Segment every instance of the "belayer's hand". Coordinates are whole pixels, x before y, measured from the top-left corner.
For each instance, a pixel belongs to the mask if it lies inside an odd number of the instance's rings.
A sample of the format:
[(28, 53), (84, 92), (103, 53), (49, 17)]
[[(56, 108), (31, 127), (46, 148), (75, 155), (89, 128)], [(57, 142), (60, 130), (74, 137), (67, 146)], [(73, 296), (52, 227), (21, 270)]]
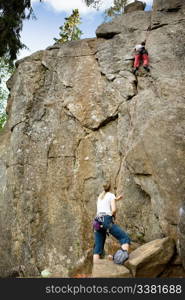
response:
[(119, 200), (123, 198), (123, 195), (118, 195), (120, 196), (116, 197), (116, 200)]

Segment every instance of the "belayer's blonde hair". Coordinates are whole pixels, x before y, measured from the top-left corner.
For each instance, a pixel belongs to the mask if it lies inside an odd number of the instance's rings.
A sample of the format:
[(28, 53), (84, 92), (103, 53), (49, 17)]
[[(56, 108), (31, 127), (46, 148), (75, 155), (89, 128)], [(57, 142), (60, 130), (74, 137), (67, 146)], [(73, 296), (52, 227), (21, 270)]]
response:
[(108, 181), (103, 184), (103, 189), (104, 189), (102, 193), (100, 194), (98, 198), (101, 200), (103, 199), (106, 193), (110, 191), (111, 186), (110, 181)]

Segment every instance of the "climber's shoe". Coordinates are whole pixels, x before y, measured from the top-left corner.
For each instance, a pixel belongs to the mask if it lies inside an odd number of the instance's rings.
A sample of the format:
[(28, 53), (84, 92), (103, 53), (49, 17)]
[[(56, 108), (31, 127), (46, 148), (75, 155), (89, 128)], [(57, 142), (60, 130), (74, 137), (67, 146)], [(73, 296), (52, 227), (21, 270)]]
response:
[(148, 73), (150, 70), (148, 66), (143, 66), (143, 67)]
[(136, 68), (133, 68), (132, 73), (135, 75), (138, 70), (137, 66)]

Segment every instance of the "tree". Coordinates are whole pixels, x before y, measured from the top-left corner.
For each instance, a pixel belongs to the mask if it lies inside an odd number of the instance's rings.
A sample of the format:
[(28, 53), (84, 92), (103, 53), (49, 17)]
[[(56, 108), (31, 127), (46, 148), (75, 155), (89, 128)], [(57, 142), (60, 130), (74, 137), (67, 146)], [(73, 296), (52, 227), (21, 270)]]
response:
[(78, 27), (78, 26), (81, 22), (80, 21), (80, 17), (78, 9), (74, 9), (72, 12), (72, 14), (68, 17), (65, 18), (66, 21), (63, 26), (60, 27), (61, 32), (59, 33), (60, 37), (59, 39), (54, 38), (55, 41), (58, 42), (64, 43), (68, 41), (75, 40), (79, 40), (82, 34), (82, 32)]
[(107, 17), (111, 17), (122, 14), (124, 11), (125, 6), (128, 4), (128, 0), (114, 0), (113, 7), (112, 5), (109, 9), (105, 10), (105, 16)]
[(5, 109), (8, 96), (9, 92), (7, 88), (6, 87), (6, 82), (11, 75), (14, 69), (14, 68), (9, 65), (9, 63), (8, 59), (4, 58), (0, 58), (0, 130), (2, 129), (6, 121), (6, 113)]
[[(102, 0), (84, 0), (84, 2), (85, 2), (87, 6), (92, 6), (98, 8), (100, 5), (101, 7), (102, 1)], [(103, 0), (104, 1), (106, 0)]]
[(24, 19), (29, 19), (33, 14), (33, 10), (31, 6), (31, 0), (0, 0), (0, 46), (1, 44), (0, 51), (0, 57), (6, 57), (11, 64), (16, 58), (19, 51), (20, 50), (26, 46), (21, 42), (20, 37), (20, 33), (22, 29)]

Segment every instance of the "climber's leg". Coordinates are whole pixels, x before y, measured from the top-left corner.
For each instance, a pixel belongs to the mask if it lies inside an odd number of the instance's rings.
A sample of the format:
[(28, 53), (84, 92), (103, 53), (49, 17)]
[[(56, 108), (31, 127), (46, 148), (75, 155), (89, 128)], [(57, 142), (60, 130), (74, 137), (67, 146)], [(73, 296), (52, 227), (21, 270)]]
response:
[(106, 239), (106, 230), (100, 229), (102, 230), (96, 231), (94, 233), (95, 243), (93, 251), (93, 262), (95, 263), (99, 261), (101, 255), (103, 254), (105, 241)]
[(131, 241), (129, 236), (120, 228), (121, 227), (116, 224), (113, 224), (109, 231), (110, 233), (111, 234), (118, 240), (120, 244), (122, 249), (128, 251), (129, 249), (129, 245)]
[(135, 56), (134, 63), (134, 67), (132, 71), (134, 75), (136, 72), (139, 68), (141, 56), (141, 54), (136, 54)]
[(149, 66), (148, 68), (149, 63), (149, 59), (148, 54), (143, 54), (142, 56), (143, 62), (143, 66), (148, 72), (149, 70)]
[(141, 56), (141, 54), (136, 54), (135, 57), (134, 64), (134, 68), (139, 68)]

